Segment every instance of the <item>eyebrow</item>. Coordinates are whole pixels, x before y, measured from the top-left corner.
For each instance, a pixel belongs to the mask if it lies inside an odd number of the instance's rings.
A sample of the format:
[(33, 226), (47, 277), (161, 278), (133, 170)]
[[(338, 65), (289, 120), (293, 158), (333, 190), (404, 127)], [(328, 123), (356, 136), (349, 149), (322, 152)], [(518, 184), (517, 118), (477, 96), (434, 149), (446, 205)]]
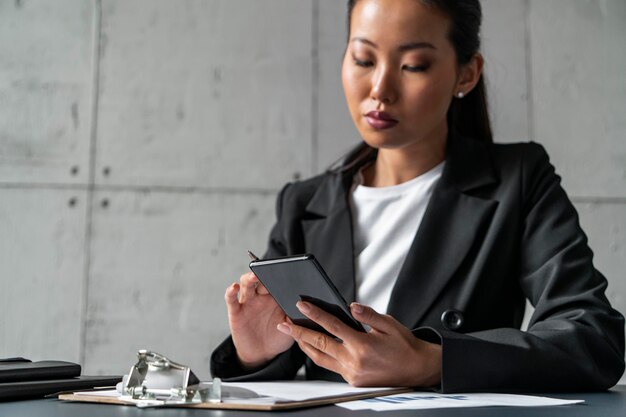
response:
[[(405, 44), (398, 46), (398, 50), (402, 52), (417, 49), (431, 49), (435, 50), (437, 49), (433, 44), (426, 42), (413, 42)], [(351, 39), (351, 43), (357, 41), (368, 45), (374, 48), (379, 47), (375, 43), (365, 38), (359, 37), (355, 37)]]

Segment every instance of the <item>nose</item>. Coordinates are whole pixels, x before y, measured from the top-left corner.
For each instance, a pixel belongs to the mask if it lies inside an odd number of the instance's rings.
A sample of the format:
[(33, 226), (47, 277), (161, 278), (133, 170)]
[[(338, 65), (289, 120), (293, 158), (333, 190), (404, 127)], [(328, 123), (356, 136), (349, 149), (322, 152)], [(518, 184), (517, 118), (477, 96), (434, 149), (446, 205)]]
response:
[(394, 75), (387, 69), (383, 66), (380, 66), (373, 74), (373, 79), (372, 83), (371, 96), (372, 99), (381, 103), (388, 104), (395, 102), (397, 98), (397, 93), (395, 85)]

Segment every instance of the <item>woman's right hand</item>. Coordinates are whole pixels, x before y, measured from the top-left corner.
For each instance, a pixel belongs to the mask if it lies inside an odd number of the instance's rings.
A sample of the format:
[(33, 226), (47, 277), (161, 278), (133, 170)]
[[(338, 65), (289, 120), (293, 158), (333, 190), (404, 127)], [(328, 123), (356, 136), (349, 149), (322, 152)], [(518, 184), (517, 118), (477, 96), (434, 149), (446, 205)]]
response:
[(254, 273), (250, 272), (240, 276), (240, 283), (235, 283), (228, 287), (225, 294), (225, 300), (227, 305), (231, 335), (237, 351), (237, 356), (244, 367), (251, 368), (259, 366), (269, 361), (279, 354), (290, 348), (294, 342), (293, 338), (277, 330), (277, 325), (286, 321), (287, 317), (266, 289), (260, 282)]

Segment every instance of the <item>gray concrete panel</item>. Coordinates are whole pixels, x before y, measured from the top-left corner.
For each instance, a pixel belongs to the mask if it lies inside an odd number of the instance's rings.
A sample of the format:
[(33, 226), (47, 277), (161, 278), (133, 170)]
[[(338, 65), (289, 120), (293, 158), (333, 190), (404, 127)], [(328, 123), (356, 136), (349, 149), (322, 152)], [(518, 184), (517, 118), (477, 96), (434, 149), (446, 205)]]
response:
[(484, 74), (486, 82), (490, 113), (495, 142), (516, 142), (529, 140), (528, 99), (528, 84), (526, 60), (527, 56), (525, 18), (527, 9), (524, 0), (482, 0), (483, 12), (482, 49), (485, 60)]
[(141, 192), (102, 192), (95, 194), (91, 269), (89, 277), (85, 373), (127, 372), (140, 348), (153, 349), (189, 365), (200, 377), (209, 378), (208, 361), (210, 353), (228, 333), (226, 308), (223, 298), (226, 288), (248, 270), (247, 248), (261, 257), (266, 247), (269, 230), (274, 221), (275, 194), (212, 194)]
[(82, 293), (83, 285), (86, 199), (86, 191), (0, 188), (0, 357), (23, 356), (34, 360), (51, 359), (78, 361), (80, 353), (80, 336), (82, 317)]
[(311, 86), (311, 3), (285, 0), (187, 0), (183, 1), (155, 0), (103, 0), (97, 163), (97, 183), (114, 184), (277, 188), (295, 175), (310, 176)]
[(603, 0), (599, 1), (579, 0), (531, 0), (530, 18), (535, 131), (537, 140), (545, 145), (563, 176), (565, 188), (573, 195), (583, 196), (626, 197), (626, 93), (626, 49), (623, 45), (626, 41), (626, 3), (622, 0)]
[(341, 66), (347, 38), (346, 15), (346, 1), (328, 0), (319, 0), (318, 37), (317, 41), (319, 54), (318, 71), (318, 118), (317, 122), (318, 146), (317, 171), (321, 172), (329, 166), (354, 146), (361, 142), (361, 138), (353, 123), (346, 103), (341, 80)]
[(93, 73), (92, 56), (94, 8), (93, 1), (79, 0), (54, 0), (13, 1), (1, 0), (0, 5), (0, 110), (0, 181), (15, 183), (86, 183), (89, 171), (89, 152), (92, 106), (91, 98)]

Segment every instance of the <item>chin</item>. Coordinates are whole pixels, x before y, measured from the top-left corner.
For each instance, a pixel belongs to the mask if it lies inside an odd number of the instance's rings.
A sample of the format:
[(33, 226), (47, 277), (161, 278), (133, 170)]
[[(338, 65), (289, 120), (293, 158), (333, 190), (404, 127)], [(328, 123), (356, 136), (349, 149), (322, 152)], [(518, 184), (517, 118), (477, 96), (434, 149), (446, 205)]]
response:
[(406, 143), (396, 135), (389, 134), (389, 132), (361, 132), (361, 136), (364, 142), (368, 144), (371, 147), (377, 149), (397, 149), (403, 147)]

